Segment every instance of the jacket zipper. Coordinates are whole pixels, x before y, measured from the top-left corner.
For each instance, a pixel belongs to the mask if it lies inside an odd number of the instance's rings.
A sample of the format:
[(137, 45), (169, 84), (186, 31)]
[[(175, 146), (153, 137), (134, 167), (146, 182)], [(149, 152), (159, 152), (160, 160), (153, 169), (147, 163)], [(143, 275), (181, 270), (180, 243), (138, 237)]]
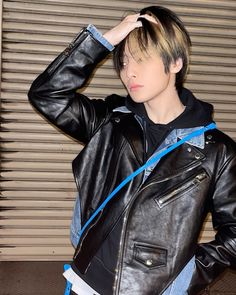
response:
[[(136, 195), (142, 192), (143, 190), (157, 182), (153, 182), (144, 187), (139, 191), (139, 188), (137, 191), (134, 195), (125, 214), (124, 221), (122, 228), (120, 244), (120, 247), (118, 255), (116, 273), (113, 287), (114, 293), (115, 295), (119, 295), (120, 283), (122, 267), (121, 266), (123, 262), (123, 258), (125, 245), (124, 246), (125, 242), (126, 231), (129, 213), (133, 203), (136, 198)], [(207, 177), (206, 172), (202, 172), (195, 176), (194, 181), (196, 182), (200, 182), (204, 180)], [(186, 171), (190, 171), (199, 165), (199, 162), (197, 166), (196, 164), (192, 166)], [(159, 181), (162, 182), (170, 178), (164, 178), (166, 179)], [(183, 173), (181, 173), (176, 174), (179, 175)]]
[(132, 206), (133, 202), (136, 198), (137, 197), (135, 196), (143, 190), (139, 191), (140, 186), (132, 198), (132, 199), (126, 213), (125, 212), (124, 221), (122, 228), (120, 243), (120, 246), (118, 254), (117, 265), (115, 279), (113, 287), (114, 293), (114, 294), (119, 295), (120, 282), (121, 274), (121, 266), (123, 261), (124, 245), (127, 224), (129, 212)]
[[(115, 270), (115, 278), (113, 286), (114, 294), (119, 294), (120, 280), (121, 273), (121, 269), (120, 265), (122, 264), (121, 261), (122, 260), (123, 262), (123, 256), (124, 244), (122, 247), (122, 242), (124, 241), (124, 237), (126, 233), (126, 226), (128, 217), (129, 209), (130, 209), (134, 199), (139, 192), (139, 190), (143, 183), (138, 187), (138, 189), (134, 195), (126, 212), (125, 213), (124, 220), (121, 233), (120, 245), (119, 249), (117, 262), (117, 266)], [(144, 138), (143, 137), (144, 143), (144, 152), (145, 156), (144, 156), (146, 159), (146, 152), (148, 143), (146, 138), (144, 128), (137, 115), (135, 117), (141, 128), (143, 132)], [(145, 125), (146, 123), (143, 119), (143, 124)]]
[(80, 42), (82, 42), (87, 38), (88, 34), (87, 33), (84, 37), (82, 34), (85, 30), (82, 30), (68, 45), (64, 50), (57, 58), (53, 66), (48, 69), (48, 73), (49, 75), (56, 70), (59, 66), (70, 54), (75, 46), (77, 42), (77, 40), (81, 38)]
[(206, 172), (202, 172), (197, 175), (192, 179), (189, 181), (185, 183), (180, 187), (174, 190), (158, 199), (158, 204), (161, 208), (162, 207), (167, 203), (168, 203), (173, 199), (177, 196), (175, 195), (177, 195), (186, 191), (192, 187), (202, 182), (207, 176)]

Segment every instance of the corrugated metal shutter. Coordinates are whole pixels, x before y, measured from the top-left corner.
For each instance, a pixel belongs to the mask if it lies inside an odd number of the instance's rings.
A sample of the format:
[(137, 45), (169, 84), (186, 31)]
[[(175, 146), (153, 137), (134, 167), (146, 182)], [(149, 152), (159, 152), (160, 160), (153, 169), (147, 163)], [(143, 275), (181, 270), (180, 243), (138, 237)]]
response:
[[(28, 104), (26, 94), (32, 81), (59, 52), (63, 50), (73, 37), (84, 26), (91, 22), (104, 31), (117, 23), (124, 14), (124, 10), (132, 11), (148, 5), (156, 5), (156, 1), (68, 0), (43, 0), (37, 1), (25, 0), (3, 1), (3, 32), (1, 98), (1, 158), (0, 239), (0, 260), (66, 260), (71, 258), (73, 251), (69, 239), (69, 227), (76, 190), (71, 171), (71, 161), (82, 147), (47, 124)], [(166, 6), (177, 12), (185, 22), (192, 36), (193, 50), (191, 69), (186, 86), (193, 90), (196, 95), (214, 104), (216, 111), (215, 117), (219, 127), (236, 140), (236, 83), (236, 29), (236, 1), (218, 0), (183, 0), (169, 1), (159, 0), (157, 4)], [(124, 93), (121, 83), (114, 75), (110, 59), (97, 72), (96, 76), (84, 92), (93, 97), (102, 97), (113, 92)], [(202, 241), (209, 240), (214, 234), (209, 220), (206, 225)]]

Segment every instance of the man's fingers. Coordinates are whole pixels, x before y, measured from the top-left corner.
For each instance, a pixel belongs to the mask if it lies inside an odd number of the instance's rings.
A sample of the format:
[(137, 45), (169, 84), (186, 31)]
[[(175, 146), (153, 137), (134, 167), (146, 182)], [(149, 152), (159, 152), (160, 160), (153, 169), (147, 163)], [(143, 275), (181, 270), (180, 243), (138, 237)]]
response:
[(149, 21), (154, 23), (158, 24), (157, 20), (152, 16), (148, 15), (149, 14), (145, 14), (143, 15), (139, 15), (139, 18), (137, 19), (144, 18)]

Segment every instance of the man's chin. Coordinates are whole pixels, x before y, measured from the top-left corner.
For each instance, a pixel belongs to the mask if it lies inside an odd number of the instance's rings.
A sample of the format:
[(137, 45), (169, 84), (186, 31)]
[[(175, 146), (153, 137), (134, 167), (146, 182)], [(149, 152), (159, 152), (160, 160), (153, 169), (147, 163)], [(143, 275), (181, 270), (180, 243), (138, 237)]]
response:
[(129, 95), (133, 102), (134, 101), (136, 103), (143, 103), (146, 101), (142, 98), (134, 95), (129, 94)]

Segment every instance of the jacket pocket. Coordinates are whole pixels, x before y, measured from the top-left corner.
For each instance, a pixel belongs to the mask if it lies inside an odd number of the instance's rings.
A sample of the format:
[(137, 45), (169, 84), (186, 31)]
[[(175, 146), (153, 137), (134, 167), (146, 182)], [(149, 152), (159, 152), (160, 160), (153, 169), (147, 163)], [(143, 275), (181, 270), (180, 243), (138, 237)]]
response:
[(155, 201), (158, 205), (161, 208), (167, 205), (171, 202), (185, 195), (186, 193), (194, 188), (195, 188), (206, 179), (207, 179), (208, 176), (206, 172), (206, 171), (201, 170), (197, 175), (193, 176), (189, 179), (182, 183), (177, 187), (173, 189), (169, 192), (161, 196), (154, 199)]
[(165, 266), (167, 261), (167, 250), (163, 248), (140, 244), (136, 243), (134, 246), (134, 259), (140, 263), (144, 266), (149, 269)]

